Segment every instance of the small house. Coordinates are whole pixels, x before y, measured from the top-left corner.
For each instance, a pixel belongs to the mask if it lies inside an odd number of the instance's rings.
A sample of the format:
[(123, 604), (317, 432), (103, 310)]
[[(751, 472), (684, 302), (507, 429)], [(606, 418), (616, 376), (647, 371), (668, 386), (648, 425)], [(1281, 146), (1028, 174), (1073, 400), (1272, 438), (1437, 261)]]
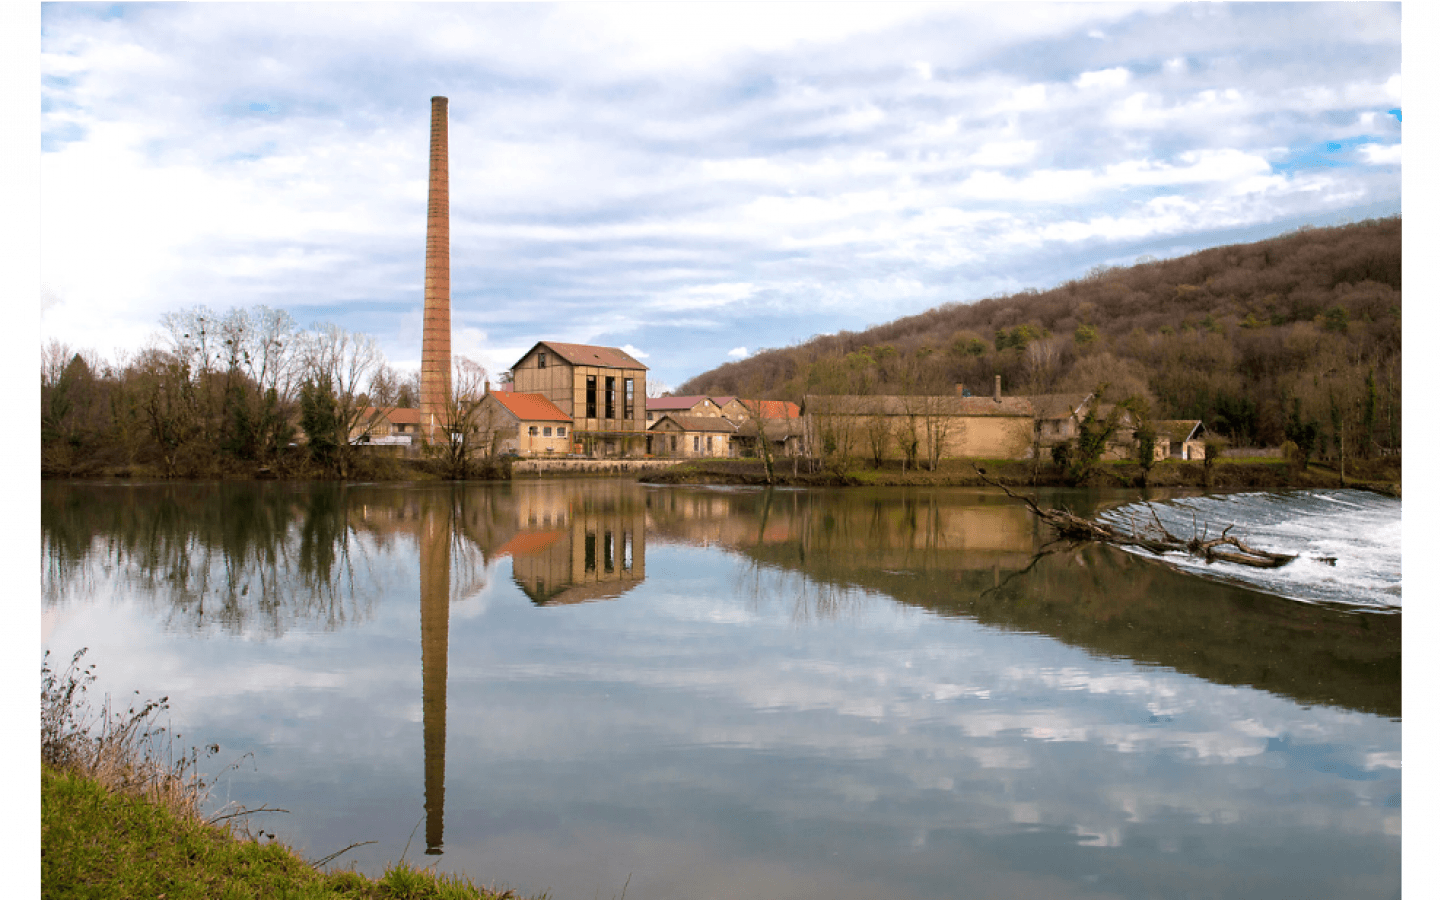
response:
[(542, 394), (509, 391), (485, 393), (474, 416), (479, 439), (495, 454), (511, 452), (523, 457), (567, 455), (572, 452), (574, 439), (572, 419)]
[(721, 416), (664, 414), (650, 427), (647, 442), (650, 455), (661, 457), (706, 458), (738, 456), (739, 443), (735, 441), (737, 430), (736, 424)]

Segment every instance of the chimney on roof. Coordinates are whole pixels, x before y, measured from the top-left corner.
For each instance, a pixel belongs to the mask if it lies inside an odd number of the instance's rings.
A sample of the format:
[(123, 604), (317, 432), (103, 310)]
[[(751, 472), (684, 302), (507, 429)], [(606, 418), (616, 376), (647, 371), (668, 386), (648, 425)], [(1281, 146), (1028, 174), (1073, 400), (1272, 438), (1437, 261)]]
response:
[(487, 378), (483, 384), (483, 394), (488, 395), (491, 391), (490, 382)]
[(998, 403), (1001, 401), (1001, 376), (997, 374), (994, 379), (994, 401)]
[(431, 98), (432, 106), (424, 291), (420, 404), (427, 442), (436, 440), (435, 422), (441, 418), (450, 398), (451, 383), (450, 248), (448, 178), (448, 98), (437, 96)]
[(957, 397), (961, 397), (965, 396), (964, 387), (963, 383), (956, 383), (955, 388), (955, 394)]

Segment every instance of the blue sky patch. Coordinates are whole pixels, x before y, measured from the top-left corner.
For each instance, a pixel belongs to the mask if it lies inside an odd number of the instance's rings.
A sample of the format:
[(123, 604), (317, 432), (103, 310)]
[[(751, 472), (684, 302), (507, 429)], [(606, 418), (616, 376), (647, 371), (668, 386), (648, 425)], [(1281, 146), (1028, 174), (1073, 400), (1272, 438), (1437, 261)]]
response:
[(1395, 108), (1387, 111), (1388, 113), (1396, 118), (1397, 122), (1403, 121), (1402, 118), (1402, 110), (1399, 108)]
[(1354, 166), (1361, 162), (1355, 152), (1357, 147), (1369, 144), (1389, 145), (1395, 142), (1389, 139), (1371, 135), (1361, 135), (1353, 137), (1322, 142), (1292, 149), (1285, 159), (1271, 163), (1272, 171), (1284, 174), (1307, 169), (1328, 168), (1346, 168)]
[(41, 153), (58, 151), (69, 143), (83, 139), (87, 134), (87, 130), (79, 124), (70, 121), (42, 131), (41, 140)]

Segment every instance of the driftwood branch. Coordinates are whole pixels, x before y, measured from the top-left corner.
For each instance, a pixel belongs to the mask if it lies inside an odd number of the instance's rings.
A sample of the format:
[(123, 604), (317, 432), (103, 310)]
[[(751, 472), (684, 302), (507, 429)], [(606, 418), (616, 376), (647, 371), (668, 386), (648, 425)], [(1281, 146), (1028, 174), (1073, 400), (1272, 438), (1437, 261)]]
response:
[[(1081, 517), (1059, 508), (1042, 509), (1033, 498), (1015, 492), (1006, 486), (988, 477), (977, 465), (974, 469), (983, 481), (1004, 491), (1008, 496), (1026, 503), (1038, 518), (1050, 525), (1061, 537), (1075, 541), (1095, 541), (1124, 546), (1138, 547), (1158, 555), (1171, 552), (1184, 552), (1210, 562), (1220, 561), (1260, 568), (1279, 568), (1297, 557), (1293, 554), (1280, 554), (1251, 547), (1229, 534), (1234, 525), (1227, 525), (1217, 538), (1207, 538), (1209, 527), (1187, 539), (1171, 534), (1160, 521), (1154, 509), (1150, 508), (1152, 524), (1138, 527), (1132, 522), (1129, 531), (1108, 524)], [(1333, 559), (1326, 558), (1321, 561), (1333, 564)]]

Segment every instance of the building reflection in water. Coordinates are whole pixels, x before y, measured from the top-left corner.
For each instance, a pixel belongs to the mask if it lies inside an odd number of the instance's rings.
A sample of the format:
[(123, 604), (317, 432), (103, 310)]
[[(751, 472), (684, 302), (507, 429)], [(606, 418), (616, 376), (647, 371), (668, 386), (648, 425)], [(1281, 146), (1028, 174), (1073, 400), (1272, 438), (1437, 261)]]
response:
[(591, 485), (583, 494), (564, 484), (517, 485), (516, 500), (519, 531), (495, 552), (513, 557), (513, 574), (516, 584), (536, 605), (545, 606), (614, 599), (638, 585), (645, 579), (645, 509), (632, 492), (598, 492)]
[[(426, 497), (399, 518), (408, 521), (416, 535), (420, 572), (425, 838), (427, 855), (443, 854), (449, 616), (452, 599), (469, 595), (484, 585), (484, 563), (509, 555), (516, 584), (538, 607), (616, 598), (645, 580), (645, 509), (630, 493), (597, 491), (589, 484), (583, 492), (568, 484), (518, 484), (508, 494), (464, 492)], [(482, 499), (483, 510), (466, 501)]]

